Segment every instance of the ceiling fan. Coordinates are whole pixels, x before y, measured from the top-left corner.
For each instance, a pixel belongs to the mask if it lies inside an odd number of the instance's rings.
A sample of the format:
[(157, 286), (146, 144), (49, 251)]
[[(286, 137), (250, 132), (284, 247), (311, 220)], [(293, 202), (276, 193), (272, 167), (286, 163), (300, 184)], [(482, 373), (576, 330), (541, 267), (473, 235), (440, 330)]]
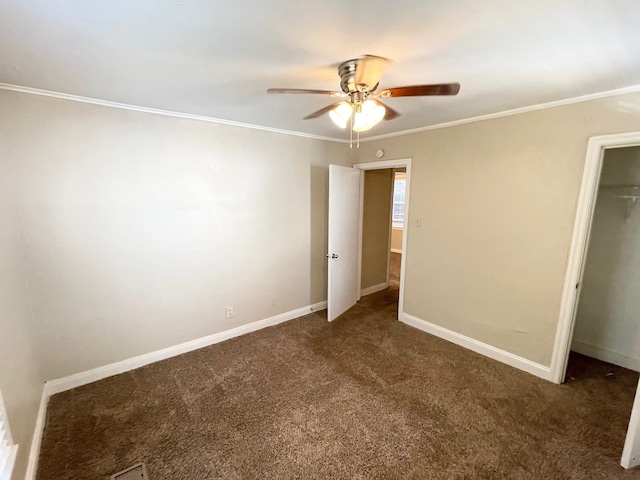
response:
[(343, 62), (338, 67), (341, 91), (283, 88), (269, 88), (267, 93), (315, 94), (328, 95), (343, 99), (308, 115), (304, 119), (316, 118), (327, 113), (337, 126), (344, 129), (349, 121), (353, 131), (360, 132), (367, 131), (382, 120), (391, 120), (398, 117), (400, 113), (384, 104), (380, 99), (399, 97), (447, 95), (456, 95), (459, 91), (460, 87), (459, 83), (454, 83), (404, 86), (377, 90), (382, 75), (386, 69), (389, 61), (381, 56), (365, 55), (359, 58)]

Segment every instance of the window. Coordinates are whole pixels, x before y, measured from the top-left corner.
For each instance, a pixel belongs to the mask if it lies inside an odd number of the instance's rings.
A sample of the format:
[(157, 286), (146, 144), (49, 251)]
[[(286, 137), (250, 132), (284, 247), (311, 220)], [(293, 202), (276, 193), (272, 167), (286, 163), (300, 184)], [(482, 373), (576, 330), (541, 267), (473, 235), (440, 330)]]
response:
[(8, 480), (10, 479), (17, 450), (17, 445), (14, 445), (10, 433), (3, 401), (1, 394), (0, 395), (0, 480)]
[(393, 197), (392, 226), (396, 228), (402, 228), (404, 223), (406, 187), (406, 172), (395, 172), (394, 180)]

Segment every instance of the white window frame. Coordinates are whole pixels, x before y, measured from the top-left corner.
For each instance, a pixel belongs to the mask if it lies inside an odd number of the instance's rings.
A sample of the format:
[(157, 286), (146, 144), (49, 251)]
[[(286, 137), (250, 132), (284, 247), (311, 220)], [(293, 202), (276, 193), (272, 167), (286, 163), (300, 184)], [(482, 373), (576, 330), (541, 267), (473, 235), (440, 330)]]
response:
[[(402, 229), (404, 224), (404, 217), (406, 214), (406, 210), (403, 214), (403, 218), (398, 220), (393, 217), (393, 215), (395, 204), (400, 204), (406, 205), (406, 172), (399, 172), (395, 171), (394, 174), (394, 179), (392, 195), (392, 223), (392, 227), (398, 229)], [(405, 183), (405, 202), (395, 202), (395, 182), (402, 179)]]

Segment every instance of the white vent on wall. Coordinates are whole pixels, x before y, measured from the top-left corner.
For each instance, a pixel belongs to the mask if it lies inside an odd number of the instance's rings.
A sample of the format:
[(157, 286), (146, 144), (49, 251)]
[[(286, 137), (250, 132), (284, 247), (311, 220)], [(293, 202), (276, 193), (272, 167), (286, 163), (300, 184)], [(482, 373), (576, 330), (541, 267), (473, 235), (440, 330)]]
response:
[(10, 480), (11, 474), (15, 460), (18, 446), (14, 444), (10, 432), (3, 401), (1, 393), (0, 395), (0, 480)]

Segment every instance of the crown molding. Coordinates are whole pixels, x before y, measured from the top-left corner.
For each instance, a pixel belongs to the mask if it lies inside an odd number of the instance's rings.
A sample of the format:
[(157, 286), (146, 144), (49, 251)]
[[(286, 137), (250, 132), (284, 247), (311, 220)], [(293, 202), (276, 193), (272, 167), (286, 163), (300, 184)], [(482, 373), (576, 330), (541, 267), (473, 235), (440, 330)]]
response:
[(584, 102), (624, 94), (640, 92), (640, 84), (628, 87), (591, 94), (560, 100), (507, 110), (500, 112), (489, 114), (422, 127), (364, 138), (360, 138), (361, 143), (427, 131), (445, 128), (460, 125), (499, 118), (560, 106)]
[[(288, 130), (215, 118), (211, 117), (126, 104), (99, 99), (28, 87), (4, 83), (0, 83), (0, 90), (6, 90), (67, 100), (159, 115), (196, 120), (219, 124), (265, 131), (282, 134), (341, 143), (350, 143), (345, 139), (335, 138)], [(360, 138), (361, 143), (445, 128), (520, 114), (539, 110), (589, 101), (624, 94), (640, 92), (640, 84), (627, 87), (549, 102), (522, 107), (489, 114), (452, 121), (364, 138)]]
[(114, 108), (153, 114), (194, 120), (239, 127), (301, 137), (343, 143), (349, 143), (348, 140), (305, 133), (246, 123), (193, 114), (159, 109), (115, 102), (95, 98), (87, 97), (40, 89), (4, 83), (0, 83), (0, 90), (5, 90), (79, 102)]

